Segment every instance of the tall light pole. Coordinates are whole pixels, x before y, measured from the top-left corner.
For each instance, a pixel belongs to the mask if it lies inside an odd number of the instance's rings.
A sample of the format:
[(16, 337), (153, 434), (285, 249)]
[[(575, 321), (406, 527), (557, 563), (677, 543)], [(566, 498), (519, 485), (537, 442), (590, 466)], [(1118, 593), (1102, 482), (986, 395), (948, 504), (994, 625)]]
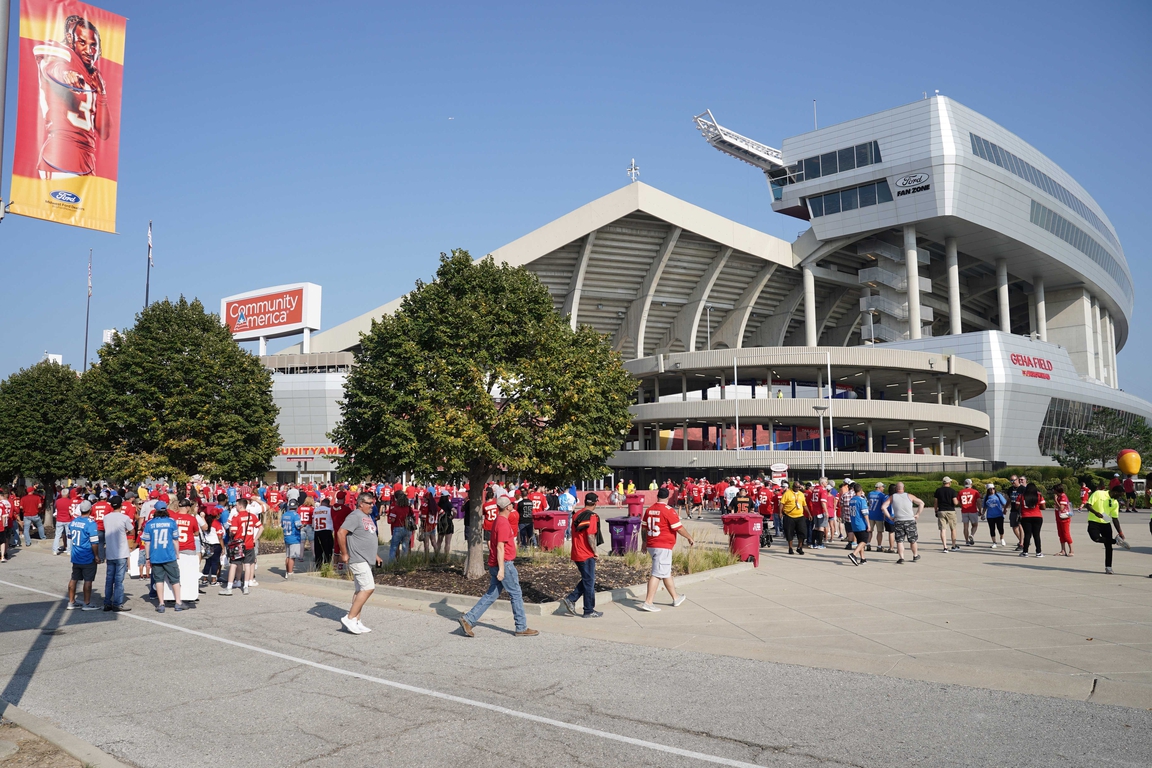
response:
[(820, 442), (820, 477), (826, 477), (825, 464), (824, 432), (823, 423), (823, 418), (824, 412), (828, 410), (828, 406), (824, 405), (814, 405), (813, 410), (817, 412), (819, 420)]

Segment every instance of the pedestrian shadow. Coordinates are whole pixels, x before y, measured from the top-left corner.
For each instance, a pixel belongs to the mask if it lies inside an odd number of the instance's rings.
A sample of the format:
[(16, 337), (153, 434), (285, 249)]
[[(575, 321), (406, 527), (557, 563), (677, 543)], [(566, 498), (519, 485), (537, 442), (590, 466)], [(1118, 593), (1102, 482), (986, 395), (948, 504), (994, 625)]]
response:
[[(986, 561), (985, 564), (997, 567), (1016, 568), (1026, 568), (1032, 570), (1057, 571), (1082, 574), (1095, 573), (1094, 569), (1086, 568), (1071, 568), (1035, 563), (1031, 557), (1029, 562), (1009, 561), (1005, 562), (993, 561)], [(1044, 556), (1046, 561), (1048, 556)]]
[(16, 666), (0, 694), (0, 698), (14, 705), (19, 705), (54, 636), (63, 633), (62, 625), (69, 621), (63, 600), (7, 605), (0, 613), (0, 632), (41, 630)]
[(306, 612), (309, 615), (327, 620), (338, 621), (349, 613), (346, 609), (329, 603), (320, 603), (318, 602)]

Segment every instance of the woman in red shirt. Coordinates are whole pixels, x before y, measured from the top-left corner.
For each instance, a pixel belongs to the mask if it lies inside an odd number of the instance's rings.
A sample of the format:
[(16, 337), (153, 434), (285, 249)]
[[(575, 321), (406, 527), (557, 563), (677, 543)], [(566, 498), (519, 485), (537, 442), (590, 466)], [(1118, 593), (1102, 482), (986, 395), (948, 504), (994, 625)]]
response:
[(1027, 557), (1030, 541), (1034, 541), (1036, 549), (1036, 557), (1043, 557), (1039, 535), (1043, 521), (1043, 511), (1046, 506), (1045, 500), (1033, 482), (1025, 486), (1022, 496), (1022, 509), (1020, 522), (1024, 532), (1023, 547), (1020, 557)]
[(1060, 555), (1073, 557), (1072, 545), (1071, 526), (1072, 506), (1063, 484), (1056, 484), (1053, 489), (1056, 506), (1056, 524), (1061, 547)]

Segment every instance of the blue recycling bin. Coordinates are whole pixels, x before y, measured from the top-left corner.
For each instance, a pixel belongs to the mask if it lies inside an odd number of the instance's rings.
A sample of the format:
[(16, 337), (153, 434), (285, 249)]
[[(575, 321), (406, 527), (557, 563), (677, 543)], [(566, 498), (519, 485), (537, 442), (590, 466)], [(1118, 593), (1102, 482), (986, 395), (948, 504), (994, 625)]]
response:
[(629, 551), (635, 552), (640, 550), (640, 538), (639, 533), (641, 522), (641, 517), (628, 516), (607, 519), (609, 528), (611, 545), (610, 553), (614, 555), (621, 555)]

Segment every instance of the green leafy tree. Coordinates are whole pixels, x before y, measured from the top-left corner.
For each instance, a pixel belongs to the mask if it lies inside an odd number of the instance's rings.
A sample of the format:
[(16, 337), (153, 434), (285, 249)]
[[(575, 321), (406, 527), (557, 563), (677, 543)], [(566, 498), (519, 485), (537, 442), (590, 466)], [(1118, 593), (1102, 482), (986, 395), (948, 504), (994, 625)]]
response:
[(0, 384), (0, 422), (3, 426), (4, 437), (0, 442), (0, 475), (5, 483), (19, 476), (33, 476), (43, 483), (50, 503), (52, 487), (56, 481), (79, 474), (78, 426), (76, 398), (79, 376), (72, 368), (48, 361), (44, 361), (13, 374)]
[(346, 382), (341, 421), (330, 436), (347, 453), (341, 469), (356, 477), (383, 477), (408, 471), (425, 480), (449, 481), (467, 477), (470, 490), (468, 504), (469, 541), (468, 578), (479, 578), (485, 571), (479, 514), (485, 483), (498, 471), (554, 487), (608, 472), (605, 461), (619, 446), (632, 421), (628, 408), (637, 387), (606, 340), (587, 325), (574, 330), (555, 310), (548, 289), (528, 270), (495, 264), (490, 256), (476, 263), (465, 250), (454, 250), (450, 256), (443, 254), (435, 281), (417, 284), (395, 314), (376, 321), (361, 339), (361, 349)]
[(100, 348), (100, 362), (83, 375), (78, 396), (91, 471), (101, 476), (136, 481), (149, 477), (168, 476), (181, 481), (196, 473), (215, 478), (248, 478), (265, 473), (281, 441), (275, 421), (278, 411), (271, 396), (271, 374), (256, 357), (240, 348), (216, 314), (207, 312), (198, 300), (188, 302), (183, 296), (176, 303), (166, 300), (151, 304), (137, 316), (136, 325)]
[(1097, 463), (1103, 468), (1116, 461), (1116, 456), (1121, 450), (1131, 448), (1146, 456), (1152, 449), (1152, 429), (1142, 417), (1130, 421), (1118, 411), (1113, 409), (1101, 409), (1083, 430), (1069, 430), (1063, 441), (1063, 452), (1055, 457), (1060, 465), (1078, 473)]

